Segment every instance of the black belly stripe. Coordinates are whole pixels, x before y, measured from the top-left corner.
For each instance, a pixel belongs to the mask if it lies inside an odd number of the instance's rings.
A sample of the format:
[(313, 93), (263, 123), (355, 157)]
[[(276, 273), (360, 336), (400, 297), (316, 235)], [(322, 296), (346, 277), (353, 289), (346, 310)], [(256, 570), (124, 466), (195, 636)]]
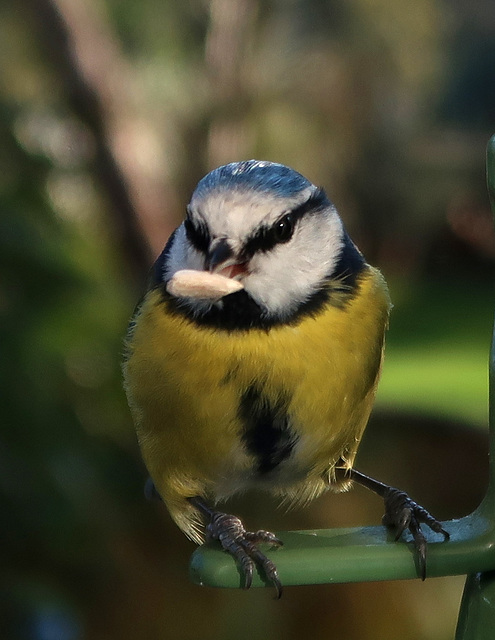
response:
[(257, 465), (257, 471), (261, 474), (265, 474), (273, 470), (282, 462), (290, 456), (298, 437), (291, 431), (289, 417), (287, 412), (289, 399), (286, 394), (281, 394), (275, 402), (269, 400), (262, 392), (259, 386), (254, 384), (249, 386), (242, 396), (239, 405), (239, 417), (243, 426), (242, 439), (249, 453), (255, 457)]

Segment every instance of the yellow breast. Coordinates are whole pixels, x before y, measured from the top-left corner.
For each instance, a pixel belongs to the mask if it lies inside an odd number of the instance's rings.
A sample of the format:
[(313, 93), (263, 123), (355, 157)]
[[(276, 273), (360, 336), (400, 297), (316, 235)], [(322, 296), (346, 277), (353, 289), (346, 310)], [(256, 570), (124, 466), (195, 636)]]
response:
[(371, 408), (382, 356), (383, 338), (390, 305), (386, 286), (379, 272), (371, 267), (363, 273), (356, 294), (340, 308), (329, 304), (314, 316), (305, 316), (298, 324), (276, 326), (268, 330), (227, 331), (201, 326), (167, 309), (157, 288), (148, 293), (138, 315), (129, 345), (129, 357), (124, 368), (126, 388), (144, 458), (157, 487), (173, 513), (173, 502), (179, 498), (207, 492), (228, 493), (229, 483), (257, 481), (255, 456), (245, 446), (240, 402), (247, 390), (256, 388), (274, 405), (284, 401), (296, 439), (291, 455), (270, 479), (279, 492), (285, 484), (289, 493), (297, 486), (304, 486), (307, 476), (322, 477), (341, 457), (351, 465)]

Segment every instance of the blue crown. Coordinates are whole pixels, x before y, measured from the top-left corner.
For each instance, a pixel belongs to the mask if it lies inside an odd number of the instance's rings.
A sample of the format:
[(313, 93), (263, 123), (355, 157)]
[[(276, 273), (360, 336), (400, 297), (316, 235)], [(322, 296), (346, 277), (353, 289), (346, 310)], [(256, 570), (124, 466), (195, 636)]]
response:
[(267, 161), (250, 160), (227, 164), (216, 169), (207, 174), (198, 184), (194, 193), (194, 197), (203, 198), (213, 191), (219, 190), (248, 189), (270, 194), (277, 197), (290, 197), (311, 186), (313, 184), (299, 173), (284, 165)]

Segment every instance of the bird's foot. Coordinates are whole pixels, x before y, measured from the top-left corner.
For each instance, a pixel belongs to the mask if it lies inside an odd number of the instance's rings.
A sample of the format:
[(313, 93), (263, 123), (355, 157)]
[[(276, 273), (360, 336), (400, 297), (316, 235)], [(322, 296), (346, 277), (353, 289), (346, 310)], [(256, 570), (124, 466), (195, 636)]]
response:
[(396, 539), (397, 541), (406, 529), (411, 533), (418, 556), (418, 565), (420, 576), (424, 580), (426, 576), (426, 563), (427, 541), (421, 529), (421, 524), (425, 524), (435, 532), (443, 534), (445, 540), (449, 540), (450, 534), (441, 526), (443, 525), (425, 509), (411, 499), (407, 493), (389, 486), (366, 475), (353, 468), (345, 471), (345, 477), (349, 477), (354, 481), (371, 490), (384, 499), (385, 507), (385, 514), (382, 521), (386, 526), (395, 528), (397, 532)]
[(412, 500), (405, 492), (392, 487), (388, 487), (383, 496), (385, 505), (385, 513), (383, 517), (383, 524), (396, 529), (396, 541), (399, 539), (405, 530), (409, 530), (413, 538), (415, 547), (418, 557), (419, 572), (423, 581), (426, 577), (426, 563), (427, 541), (421, 529), (421, 524), (425, 524), (435, 532), (443, 534), (445, 540), (449, 539), (450, 535), (443, 527), (441, 523), (435, 518), (424, 508)]
[(206, 527), (207, 538), (211, 540), (218, 540), (224, 550), (228, 552), (237, 562), (242, 572), (244, 589), (249, 589), (252, 583), (253, 573), (255, 566), (261, 568), (266, 577), (275, 587), (278, 600), (282, 594), (282, 587), (275, 564), (258, 549), (259, 543), (266, 543), (274, 547), (280, 547), (283, 543), (273, 533), (262, 530), (255, 532), (246, 531), (240, 519), (235, 516), (219, 512), (212, 511), (210, 523)]

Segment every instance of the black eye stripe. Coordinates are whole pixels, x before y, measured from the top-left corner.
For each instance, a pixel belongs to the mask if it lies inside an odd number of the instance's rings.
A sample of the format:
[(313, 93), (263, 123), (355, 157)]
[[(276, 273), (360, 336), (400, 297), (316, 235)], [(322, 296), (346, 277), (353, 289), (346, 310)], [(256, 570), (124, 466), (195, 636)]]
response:
[(184, 226), (187, 238), (194, 247), (196, 249), (201, 252), (206, 254), (210, 243), (210, 236), (208, 230), (204, 224), (194, 225), (189, 217), (184, 220)]
[[(243, 249), (243, 255), (247, 260), (257, 252), (267, 252), (274, 248), (276, 245), (288, 242), (291, 238), (298, 222), (302, 217), (308, 213), (316, 213), (329, 205), (328, 199), (323, 189), (319, 187), (310, 197), (309, 199), (296, 207), (291, 211), (285, 214), (280, 218), (270, 227), (265, 226), (258, 229), (246, 242)], [(281, 227), (290, 227), (290, 229), (286, 228)]]
[(280, 240), (279, 235), (279, 226), (285, 218), (288, 218), (288, 214), (280, 219), (271, 227), (262, 227), (253, 235), (248, 239), (244, 245), (242, 253), (247, 260), (257, 252), (265, 252), (269, 251), (279, 244), (287, 242), (292, 237), (297, 221), (296, 219), (291, 219), (291, 228), (290, 235), (283, 240)]
[(320, 187), (315, 190), (308, 200), (302, 203), (292, 210), (291, 214), (297, 218), (301, 218), (304, 215), (309, 212), (315, 213), (321, 210), (330, 204), (327, 196), (323, 188)]
[[(330, 204), (323, 188), (318, 188), (307, 200), (282, 216), (271, 226), (262, 227), (246, 240), (242, 253), (242, 257), (247, 260), (259, 251), (266, 252), (272, 249), (277, 245), (288, 242), (291, 238), (299, 220), (308, 213), (316, 213)], [(189, 241), (197, 251), (207, 254), (211, 239), (207, 226), (202, 222), (193, 223), (190, 217), (186, 217), (184, 224), (185, 231)]]

